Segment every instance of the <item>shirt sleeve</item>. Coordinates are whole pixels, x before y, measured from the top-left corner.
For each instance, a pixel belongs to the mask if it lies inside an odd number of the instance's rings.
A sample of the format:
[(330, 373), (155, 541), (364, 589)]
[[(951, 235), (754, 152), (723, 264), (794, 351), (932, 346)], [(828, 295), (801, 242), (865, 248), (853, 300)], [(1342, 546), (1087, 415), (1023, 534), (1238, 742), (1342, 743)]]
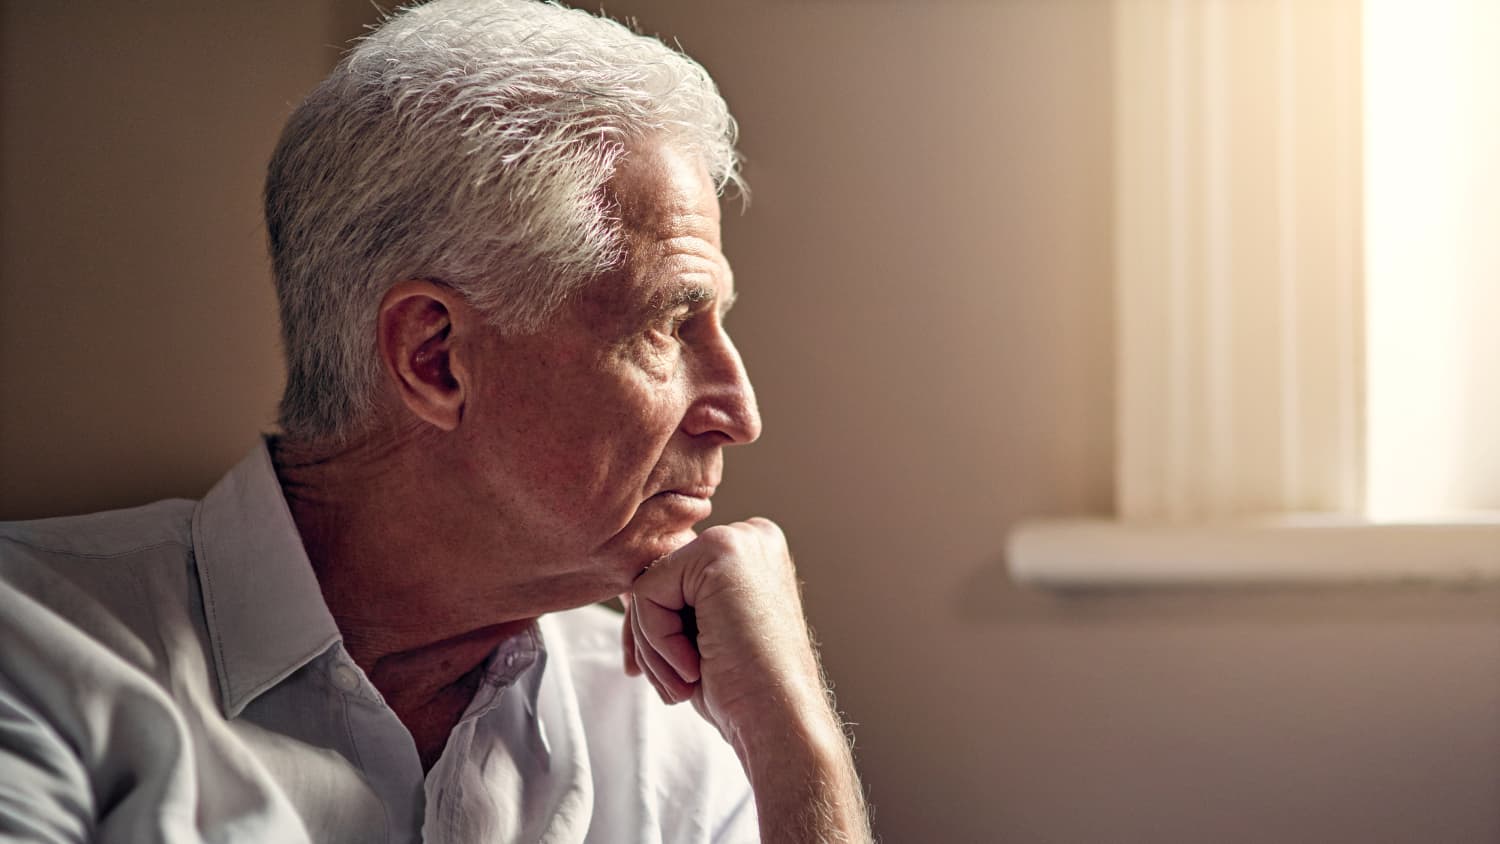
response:
[(88, 776), (71, 748), (27, 705), (11, 680), (0, 673), (0, 842), (85, 842), (91, 837), (94, 813), (93, 798)]
[[(129, 641), (122, 625), (91, 597), (43, 566), (0, 566), (0, 630), (0, 842), (120, 842), (184, 840), (175, 835), (192, 827), (192, 787), (187, 739), (163, 692), (142, 670), (90, 634), (111, 629), (121, 642)], [(90, 619), (90, 628), (76, 625), (78, 618)]]

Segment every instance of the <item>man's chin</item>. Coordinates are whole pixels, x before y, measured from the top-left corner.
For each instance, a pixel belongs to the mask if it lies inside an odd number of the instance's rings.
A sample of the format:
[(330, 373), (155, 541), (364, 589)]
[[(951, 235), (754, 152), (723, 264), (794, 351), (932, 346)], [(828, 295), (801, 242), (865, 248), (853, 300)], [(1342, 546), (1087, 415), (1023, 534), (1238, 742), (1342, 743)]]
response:
[(631, 536), (625, 535), (617, 536), (608, 556), (616, 562), (611, 565), (631, 580), (660, 559), (671, 554), (696, 539), (697, 534), (690, 525), (671, 530), (661, 529)]
[(658, 560), (675, 552), (688, 544), (697, 538), (697, 532), (690, 526), (674, 532), (665, 533), (653, 538), (646, 546), (646, 553), (642, 556), (649, 556), (642, 567), (644, 569)]
[(656, 561), (693, 541), (697, 536), (694, 526), (708, 517), (713, 509), (708, 499), (667, 492), (655, 495), (642, 502), (630, 523), (610, 541), (612, 555), (627, 560), (633, 574), (637, 574)]

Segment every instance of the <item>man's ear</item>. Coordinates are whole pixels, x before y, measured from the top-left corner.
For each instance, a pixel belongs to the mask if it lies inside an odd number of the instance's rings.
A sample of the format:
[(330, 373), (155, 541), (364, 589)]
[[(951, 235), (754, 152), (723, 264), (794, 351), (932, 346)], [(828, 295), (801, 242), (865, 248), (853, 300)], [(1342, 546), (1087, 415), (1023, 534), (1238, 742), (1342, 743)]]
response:
[(471, 326), (471, 308), (457, 293), (447, 286), (424, 280), (408, 280), (397, 283), (387, 291), (381, 302), (377, 319), (378, 348), (383, 366), (401, 400), (412, 414), (442, 430), (453, 431), (461, 421), (470, 388), (467, 369), (457, 350), (457, 341)]

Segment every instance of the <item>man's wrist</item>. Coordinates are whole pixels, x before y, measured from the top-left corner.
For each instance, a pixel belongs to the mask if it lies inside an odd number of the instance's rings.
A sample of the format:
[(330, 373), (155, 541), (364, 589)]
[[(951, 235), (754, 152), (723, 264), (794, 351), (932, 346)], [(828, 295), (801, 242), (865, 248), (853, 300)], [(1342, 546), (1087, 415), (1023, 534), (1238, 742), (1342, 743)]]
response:
[(790, 841), (868, 841), (870, 837), (865, 805), (848, 740), (839, 719), (826, 697), (820, 693), (784, 709), (779, 716), (756, 720), (739, 729), (731, 741), (744, 766), (757, 802), (763, 840)]

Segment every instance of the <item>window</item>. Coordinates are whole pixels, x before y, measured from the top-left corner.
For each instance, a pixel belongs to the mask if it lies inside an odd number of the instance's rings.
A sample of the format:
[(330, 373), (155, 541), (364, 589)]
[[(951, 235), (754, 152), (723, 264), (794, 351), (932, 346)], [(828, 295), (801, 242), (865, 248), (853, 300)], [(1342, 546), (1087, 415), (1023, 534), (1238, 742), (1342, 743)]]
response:
[(1117, 522), (1023, 524), (1011, 538), (1011, 569), (1023, 581), (1058, 584), (1387, 579), (1500, 575), (1500, 522), (1475, 513), (1500, 510), (1500, 370), (1491, 364), (1500, 325), (1500, 229), (1500, 121), (1500, 103), (1487, 85), (1499, 77), (1500, 7), (1482, 1), (1417, 4), (1396, 0), (1242, 3), (1231, 0), (1120, 0), (1115, 7), (1115, 218), (1117, 320)]
[(1500, 67), (1500, 5), (1481, 0), (1420, 4), (1391, 0), (1369, 0), (1364, 13), (1365, 137), (1365, 222), (1368, 413), (1367, 512), (1376, 519), (1437, 518), (1473, 510), (1500, 510), (1500, 369), (1494, 362), (1500, 343)]

